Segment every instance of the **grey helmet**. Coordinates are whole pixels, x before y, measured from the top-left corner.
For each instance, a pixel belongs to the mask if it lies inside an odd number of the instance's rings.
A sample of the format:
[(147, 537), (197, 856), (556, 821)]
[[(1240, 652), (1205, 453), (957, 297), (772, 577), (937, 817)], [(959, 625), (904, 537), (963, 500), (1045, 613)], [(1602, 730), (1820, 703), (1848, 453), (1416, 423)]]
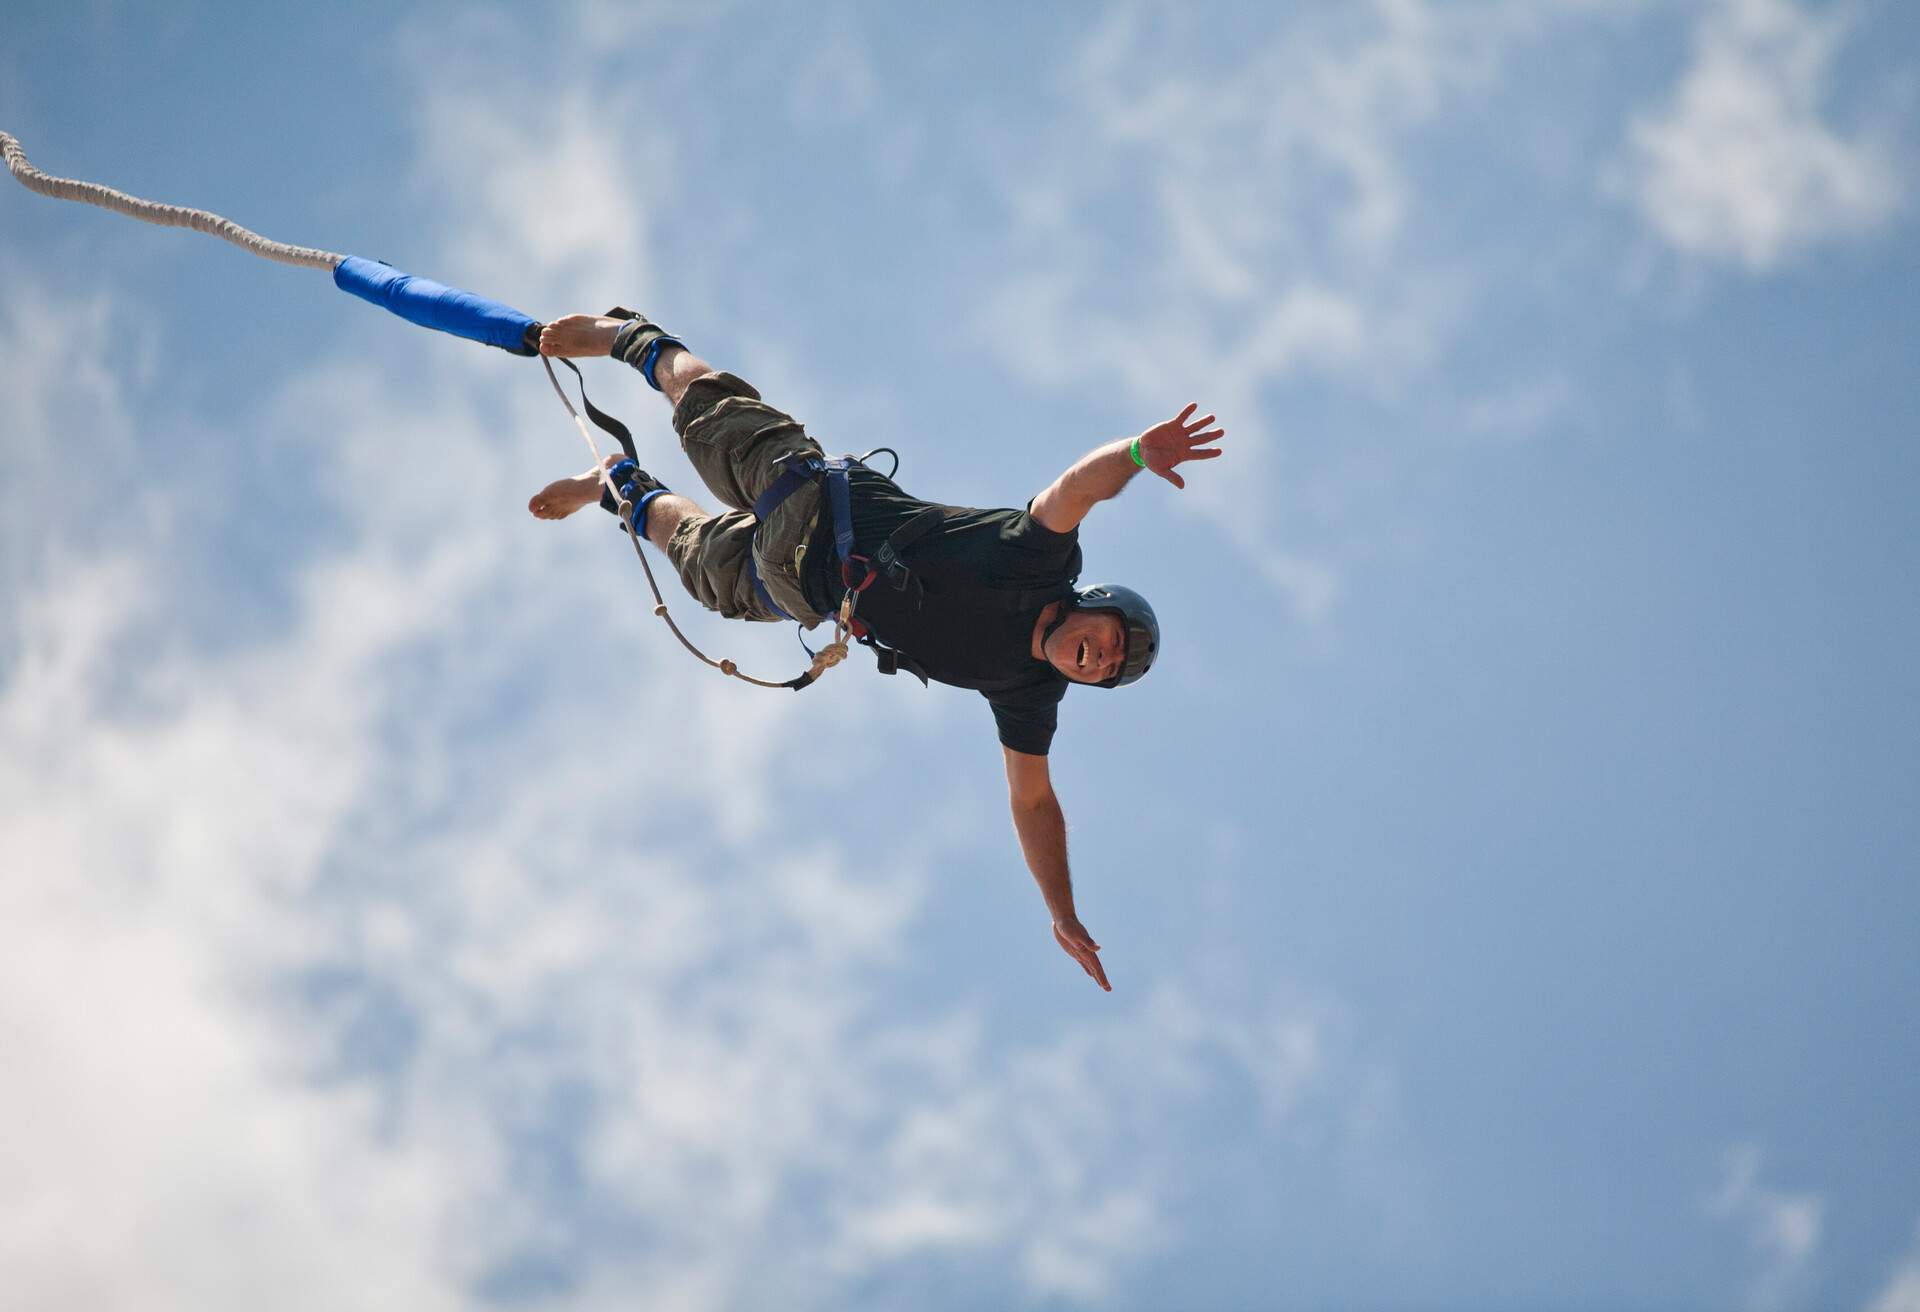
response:
[(1152, 607), (1138, 592), (1121, 585), (1101, 584), (1075, 590), (1073, 608), (1085, 611), (1107, 611), (1120, 615), (1124, 628), (1124, 649), (1122, 667), (1119, 674), (1096, 685), (1107, 689), (1131, 684), (1144, 676), (1157, 658), (1160, 635), (1159, 625)]

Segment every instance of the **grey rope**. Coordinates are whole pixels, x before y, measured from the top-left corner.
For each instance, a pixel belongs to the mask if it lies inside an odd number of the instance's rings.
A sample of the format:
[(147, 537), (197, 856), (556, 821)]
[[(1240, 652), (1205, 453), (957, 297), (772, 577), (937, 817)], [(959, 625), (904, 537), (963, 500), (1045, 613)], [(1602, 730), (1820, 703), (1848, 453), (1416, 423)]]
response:
[(214, 235), (263, 257), (287, 264), (331, 270), (345, 258), (340, 254), (271, 241), (219, 215), (192, 208), (164, 204), (132, 196), (100, 184), (51, 176), (31, 165), (16, 138), (0, 130), (0, 149), (13, 176), (31, 191), (59, 199), (84, 202), (159, 226), (183, 227)]

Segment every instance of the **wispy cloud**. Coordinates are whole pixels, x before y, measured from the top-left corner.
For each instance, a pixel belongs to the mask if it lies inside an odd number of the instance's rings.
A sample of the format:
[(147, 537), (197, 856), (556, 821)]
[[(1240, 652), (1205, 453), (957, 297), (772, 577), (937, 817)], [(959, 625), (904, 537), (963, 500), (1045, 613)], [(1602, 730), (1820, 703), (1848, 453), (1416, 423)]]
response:
[[(1211, 25), (1161, 6), (1124, 7), (1090, 34), (1071, 66), (1065, 89), (1072, 116), (1055, 150), (1043, 149), (1012, 199), (1044, 266), (1060, 272), (1054, 295), (1069, 295), (1076, 325), (1087, 312), (1101, 330), (1094, 339), (1045, 333), (1009, 342), (1011, 359), (1058, 372), (1139, 379), (1143, 372), (1101, 351), (1137, 335), (1089, 279), (1115, 262), (1074, 257), (1088, 233), (1073, 217), (1093, 205), (1150, 205), (1153, 219), (1124, 254), (1159, 348), (1237, 361), (1248, 385), (1300, 369), (1335, 372), (1403, 367), (1422, 353), (1421, 334), (1398, 321), (1413, 306), (1395, 294), (1409, 270), (1398, 261), (1413, 190), (1399, 152), (1405, 138), (1462, 91), (1485, 82), (1501, 23), (1399, 2), (1364, 6), (1323, 21), (1301, 19), (1226, 57), (1201, 37)], [(1190, 46), (1207, 48), (1211, 66), (1189, 71), (1174, 54)], [(1105, 149), (1085, 149), (1089, 134)]]
[(1747, 1293), (1747, 1306), (1755, 1312), (1773, 1312), (1798, 1302), (1807, 1291), (1821, 1235), (1824, 1200), (1817, 1194), (1791, 1194), (1762, 1184), (1760, 1180), (1761, 1152), (1755, 1145), (1738, 1145), (1726, 1154), (1721, 1184), (1708, 1205), (1710, 1214), (1743, 1228), (1757, 1267)]
[(1578, 392), (1564, 375), (1557, 375), (1525, 380), (1468, 401), (1462, 416), (1462, 424), (1471, 433), (1493, 439), (1518, 440), (1533, 437), (1549, 426), (1566, 418), (1576, 402)]
[(1886, 1284), (1875, 1296), (1864, 1312), (1920, 1312), (1920, 1231), (1916, 1231), (1915, 1239), (1905, 1255), (1898, 1261)]
[(1867, 131), (1838, 129), (1826, 116), (1831, 67), (1848, 27), (1843, 14), (1809, 14), (1789, 0), (1718, 0), (1698, 24), (1692, 61), (1665, 107), (1634, 120), (1628, 156), (1611, 185), (1633, 202), (1649, 225), (1678, 250), (1766, 272), (1819, 243), (1870, 231), (1890, 219), (1900, 200), (1900, 178), (1890, 146)]
[(831, 29), (813, 49), (798, 60), (790, 95), (790, 110), (796, 122), (804, 126), (824, 128), (843, 126), (866, 116), (874, 110), (879, 100), (879, 79), (869, 47), (857, 31), (845, 26)]

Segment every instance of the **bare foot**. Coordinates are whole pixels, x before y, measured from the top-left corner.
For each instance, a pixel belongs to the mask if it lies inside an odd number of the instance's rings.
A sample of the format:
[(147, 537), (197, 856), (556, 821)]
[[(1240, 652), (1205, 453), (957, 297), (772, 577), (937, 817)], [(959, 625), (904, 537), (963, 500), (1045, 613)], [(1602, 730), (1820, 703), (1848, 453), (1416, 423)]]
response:
[[(553, 520), (563, 519), (588, 506), (597, 503), (604, 485), (597, 470), (589, 470), (580, 474), (552, 482), (531, 498), (528, 504), (529, 511), (538, 518)], [(618, 461), (619, 456), (607, 456), (604, 463), (608, 468)]]
[(566, 316), (545, 325), (540, 335), (539, 348), (543, 355), (566, 358), (577, 357), (607, 356), (611, 353), (613, 341), (624, 324), (622, 320), (595, 315), (575, 314)]

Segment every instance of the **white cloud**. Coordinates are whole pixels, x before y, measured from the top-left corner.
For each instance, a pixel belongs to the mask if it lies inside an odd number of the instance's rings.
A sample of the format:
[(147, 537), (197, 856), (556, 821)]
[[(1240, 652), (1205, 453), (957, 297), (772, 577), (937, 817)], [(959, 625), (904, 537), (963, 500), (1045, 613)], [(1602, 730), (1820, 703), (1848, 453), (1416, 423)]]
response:
[(225, 952), (183, 920), (180, 898), (153, 899), (117, 890), (98, 867), (49, 862), (47, 846), (19, 833), (11, 809), (6, 816), (5, 952), (0, 954), (0, 1046), (7, 1054), (8, 1075), (0, 1089), (0, 1263), (8, 1272), (9, 1299), (22, 1307), (244, 1306), (260, 1289), (277, 1289), (276, 1302), (294, 1308), (460, 1305), (438, 1253), (450, 1173), (413, 1152), (381, 1143), (360, 1092), (309, 1088), (277, 1072), (298, 1049), (234, 994)]
[(1493, 439), (1518, 440), (1533, 437), (1553, 424), (1564, 421), (1576, 403), (1577, 391), (1565, 375), (1555, 374), (1545, 377), (1524, 380), (1468, 401), (1461, 419), (1469, 432)]
[[(415, 22), (404, 25), (393, 59), (420, 88), (414, 100), (418, 162), (413, 185), (426, 196), (427, 211), (450, 222), (447, 230), (433, 234), (447, 268), (417, 271), (452, 282), (484, 269), (494, 281), (479, 290), (519, 305), (536, 318), (605, 308), (609, 297), (642, 309), (652, 290), (653, 217), (674, 204), (682, 174), (664, 90), (674, 42), (691, 38), (715, 14), (673, 15), (668, 8), (586, 5), (563, 16), (547, 41), (532, 39), (518, 16), (469, 11), (457, 22)], [(498, 88), (509, 83), (529, 90), (504, 99)], [(404, 267), (420, 255), (393, 256)]]
[(791, 114), (802, 127), (823, 128), (844, 127), (871, 114), (879, 99), (879, 79), (870, 50), (856, 31), (843, 26), (828, 32), (812, 50), (798, 59), (790, 96)]
[(1864, 1312), (1920, 1312), (1920, 1231), (1916, 1231), (1916, 1238), (1908, 1251), (1899, 1261), (1884, 1287), (1875, 1296)]
[[(10, 348), (0, 356), (0, 393), (6, 397), (6, 426), (0, 429), (0, 459), (5, 459), (12, 485), (57, 488), (66, 501), (96, 514), (112, 505), (124, 530), (151, 527), (152, 504), (141, 495), (145, 480), (134, 476), (132, 431), (118, 374), (141, 375), (147, 352), (132, 333), (121, 338), (112, 357), (96, 351), (75, 351), (56, 331), (64, 323), (99, 324), (110, 320), (110, 304), (103, 295), (84, 302), (59, 298), (30, 274), (15, 270), (6, 285), (10, 293), (0, 304), (0, 337)], [(14, 514), (0, 518), (0, 577), (17, 581), (19, 571), (42, 565), (68, 543), (87, 537), (86, 516), (75, 514), (44, 526), (33, 517)], [(29, 442), (28, 434), (62, 433), (59, 442)]]
[[(672, 153), (665, 135), (627, 131), (627, 117), (642, 117), (631, 93), (571, 87), (552, 96), (505, 106), (486, 94), (449, 91), (423, 99), (423, 162), (434, 185), (454, 190), (463, 197), (446, 259), (454, 269), (510, 269), (516, 285), (553, 291), (559, 306), (599, 311), (610, 287), (622, 297), (644, 299), (648, 287), (649, 213), (675, 192)], [(555, 317), (564, 310), (539, 307), (527, 310), (536, 318)]]
[(1824, 1201), (1816, 1194), (1793, 1194), (1767, 1187), (1760, 1182), (1761, 1153), (1754, 1145), (1738, 1145), (1726, 1154), (1722, 1183), (1709, 1203), (1709, 1214), (1742, 1227), (1758, 1264), (1745, 1300), (1753, 1312), (1773, 1312), (1799, 1302), (1809, 1286), (1812, 1265), (1820, 1243)]
[[(1121, 262), (1153, 300), (1149, 322), (1157, 348), (1180, 342), (1202, 358), (1231, 358), (1252, 383), (1302, 367), (1329, 372), (1392, 371), (1418, 355), (1419, 339), (1389, 328), (1404, 309), (1400, 252), (1412, 190), (1398, 152), (1404, 138), (1435, 115), (1448, 98), (1484, 82), (1505, 29), (1496, 18), (1440, 12), (1418, 3), (1376, 3), (1320, 21), (1304, 19), (1219, 63), (1191, 72), (1170, 56), (1213, 30), (1204, 20), (1184, 21), (1173, 8), (1124, 7), (1092, 33), (1069, 69), (1069, 122), (1015, 188), (1010, 204), (1033, 227), (1024, 238), (1041, 242), (1039, 266), (1054, 271), (1049, 297), (1070, 311), (1062, 333), (1039, 333), (1038, 351), (1066, 371), (1141, 376), (1130, 357), (1102, 356), (1105, 346), (1139, 342), (1139, 324), (1097, 303), (1114, 263), (1075, 258), (1089, 231), (1074, 215), (1092, 206), (1150, 203), (1159, 222), (1147, 225)], [(1077, 334), (1090, 309), (1098, 332), (1090, 341)], [(1037, 346), (1025, 333), (1014, 345), (1028, 357)]]
[(910, 1099), (905, 1114), (878, 1130), (878, 1151), (847, 1195), (832, 1254), (836, 1264), (855, 1270), (888, 1255), (959, 1250), (1008, 1252), (1034, 1296), (1096, 1301), (1106, 1298), (1129, 1265), (1172, 1244), (1178, 1238), (1164, 1212), (1163, 1191), (1180, 1166), (1182, 1109), (1216, 1091), (1222, 1079), (1245, 1086), (1275, 1134), (1297, 1125), (1302, 1104), (1338, 1090), (1336, 1119), (1344, 1123), (1356, 1097), (1344, 1023), (1329, 1007), (1270, 997), (1254, 1008), (1226, 1009), (1217, 991), (1170, 985), (1155, 990), (1140, 1007), (998, 1061), (984, 1050), (978, 1027), (958, 1017), (920, 1039), (901, 1038), (901, 1052), (937, 1078), (925, 1097)]
[[(354, 759), (333, 729), (357, 707), (347, 687), (316, 688), (310, 674), (279, 678), (278, 714), (250, 719), (245, 671), (206, 670), (167, 629), (186, 581), (168, 565), (179, 538), (150, 524), (148, 533), (97, 536), (29, 561), (6, 588), (7, 635), (0, 702), (0, 1041), (10, 1073), (0, 1085), (0, 1216), (10, 1297), (27, 1306), (235, 1305), (272, 1286), (290, 1306), (454, 1305), (435, 1255), (445, 1177), (372, 1135), (362, 1096), (306, 1086), (285, 1073), (301, 1048), (245, 1001), (246, 982), (259, 965), (281, 959), (300, 935), (276, 909), (285, 864), (308, 860), (336, 819)], [(62, 414), (91, 414), (90, 452), (130, 451), (132, 406), (116, 377), (84, 366), (48, 369), (68, 406), (10, 429), (5, 459), (37, 496), (10, 518), (26, 537), (69, 538)], [(6, 309), (0, 359), (31, 358), (31, 339), (74, 340), (84, 331), (85, 304), (60, 304), (23, 291)], [(315, 691), (329, 699), (322, 717), (301, 713)]]
[(1831, 66), (1845, 29), (1842, 17), (1807, 14), (1789, 0), (1718, 0), (1698, 25), (1693, 61), (1664, 109), (1635, 119), (1624, 180), (1616, 181), (1662, 238), (1688, 253), (1737, 263), (1756, 273), (1770, 270), (1818, 243), (1871, 231), (1896, 211), (1901, 187), (1891, 151), (1867, 132), (1845, 133), (1822, 117)]

